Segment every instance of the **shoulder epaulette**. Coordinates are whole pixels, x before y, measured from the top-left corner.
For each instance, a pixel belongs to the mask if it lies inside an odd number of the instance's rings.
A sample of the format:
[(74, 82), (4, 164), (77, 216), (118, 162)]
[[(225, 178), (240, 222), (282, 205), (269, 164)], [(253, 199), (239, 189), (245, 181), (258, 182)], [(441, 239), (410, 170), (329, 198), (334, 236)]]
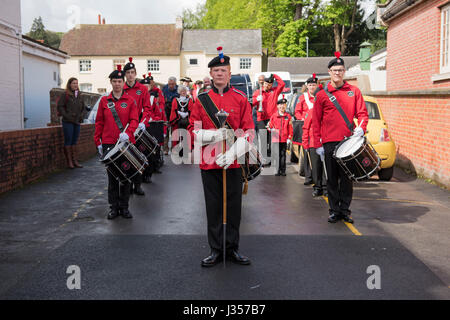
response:
[(247, 96), (242, 92), (233, 88), (232, 90), (237, 93), (238, 93), (243, 96), (243, 97), (247, 99)]

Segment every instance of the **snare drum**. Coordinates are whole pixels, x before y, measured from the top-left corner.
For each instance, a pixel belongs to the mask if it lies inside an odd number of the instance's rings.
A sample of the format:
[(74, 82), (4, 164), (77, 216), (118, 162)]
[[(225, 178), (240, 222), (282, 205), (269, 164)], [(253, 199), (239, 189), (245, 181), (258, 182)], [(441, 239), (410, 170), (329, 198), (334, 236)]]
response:
[(118, 181), (122, 183), (127, 181), (131, 182), (132, 178), (138, 174), (142, 174), (144, 170), (148, 166), (148, 162), (146, 158), (133, 144), (128, 141), (120, 142), (102, 158), (101, 162), (106, 165), (107, 169)]
[(367, 141), (366, 137), (358, 137), (350, 136), (352, 137), (346, 138), (337, 145), (334, 151), (333, 156), (351, 180), (358, 181), (372, 176), (376, 171), (380, 169), (380, 164), (381, 160), (377, 153), (371, 144)]
[(158, 141), (151, 135), (145, 130), (143, 130), (139, 128), (137, 128), (134, 135), (135, 135), (135, 139), (136, 141), (135, 145), (138, 150), (145, 155), (145, 156), (148, 160), (152, 154), (157, 152), (156, 151), (157, 147), (159, 147)]

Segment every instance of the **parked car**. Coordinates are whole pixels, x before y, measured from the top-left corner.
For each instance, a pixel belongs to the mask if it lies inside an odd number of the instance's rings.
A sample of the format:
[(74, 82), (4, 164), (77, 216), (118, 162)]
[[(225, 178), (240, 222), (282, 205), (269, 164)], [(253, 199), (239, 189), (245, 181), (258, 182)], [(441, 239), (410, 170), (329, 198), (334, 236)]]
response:
[[(389, 181), (393, 175), (393, 168), (396, 156), (396, 149), (395, 144), (389, 134), (388, 129), (380, 108), (375, 98), (368, 96), (364, 96), (365, 104), (368, 111), (369, 118), (366, 136), (368, 140), (372, 145), (380, 157), (381, 159), (380, 169), (377, 173), (380, 180)], [(304, 161), (303, 157), (299, 157), (300, 146), (293, 144), (290, 151), (291, 155), (291, 162), (298, 162), (300, 158), (300, 174), (304, 176), (303, 169), (303, 165)]]
[[(85, 120), (84, 118), (84, 123), (90, 124), (94, 124), (95, 122), (97, 112), (101, 97), (100, 97), (91, 109), (86, 118)], [(105, 93), (101, 95), (104, 96), (110, 95), (106, 93)]]
[(230, 84), (236, 89), (241, 91), (246, 94), (248, 100), (252, 105), (252, 100), (253, 90), (252, 85), (249, 74), (234, 74), (236, 75), (231, 75), (231, 77)]

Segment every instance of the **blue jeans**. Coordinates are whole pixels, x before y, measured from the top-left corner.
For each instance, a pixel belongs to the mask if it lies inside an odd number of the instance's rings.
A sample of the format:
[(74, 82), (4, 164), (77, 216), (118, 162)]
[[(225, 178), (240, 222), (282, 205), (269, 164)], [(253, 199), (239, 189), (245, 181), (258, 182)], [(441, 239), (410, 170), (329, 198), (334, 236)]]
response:
[(62, 121), (62, 124), (64, 136), (64, 146), (67, 146), (76, 145), (79, 137), (80, 130), (80, 126), (81, 125), (68, 122)]

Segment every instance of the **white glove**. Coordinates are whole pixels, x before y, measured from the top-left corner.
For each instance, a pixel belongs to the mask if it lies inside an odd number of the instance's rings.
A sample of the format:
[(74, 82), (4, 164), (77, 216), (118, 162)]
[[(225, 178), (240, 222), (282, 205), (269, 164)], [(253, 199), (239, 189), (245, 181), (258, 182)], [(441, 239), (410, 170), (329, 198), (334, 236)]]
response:
[(152, 122), (152, 118), (150, 116), (149, 122)]
[(262, 96), (260, 96), (258, 95), (256, 99), (256, 101), (260, 102), (261, 101), (263, 100)]
[(290, 145), (291, 143), (291, 139), (287, 139), (287, 145)]
[(356, 127), (353, 133), (353, 136), (358, 137), (363, 137), (364, 135), (364, 130), (360, 127)]
[(129, 139), (129, 137), (127, 133), (123, 132), (119, 135), (119, 139), (121, 142), (128, 141)]
[(236, 140), (236, 141), (227, 152), (220, 154), (216, 159), (216, 164), (222, 167), (226, 170), (231, 164), (233, 164), (236, 159), (242, 156), (250, 150), (251, 146), (249, 142), (247, 141), (246, 137), (241, 137)]
[(97, 147), (99, 155), (102, 156), (103, 156), (103, 148), (101, 144)]
[(322, 162), (323, 160), (324, 162), (324, 149), (322, 145), (321, 147), (320, 147), (316, 149), (316, 153), (320, 156)]
[(186, 118), (187, 117), (189, 113), (187, 112), (185, 112), (177, 111), (179, 115), (183, 118)]
[(233, 131), (225, 128), (221, 128), (217, 130), (206, 130), (202, 129), (198, 130), (194, 130), (195, 136), (195, 141), (201, 143), (202, 146), (213, 143), (219, 142), (234, 136)]
[(138, 129), (145, 130), (145, 128), (146, 128), (144, 123), (139, 123), (138, 127), (140, 128)]

